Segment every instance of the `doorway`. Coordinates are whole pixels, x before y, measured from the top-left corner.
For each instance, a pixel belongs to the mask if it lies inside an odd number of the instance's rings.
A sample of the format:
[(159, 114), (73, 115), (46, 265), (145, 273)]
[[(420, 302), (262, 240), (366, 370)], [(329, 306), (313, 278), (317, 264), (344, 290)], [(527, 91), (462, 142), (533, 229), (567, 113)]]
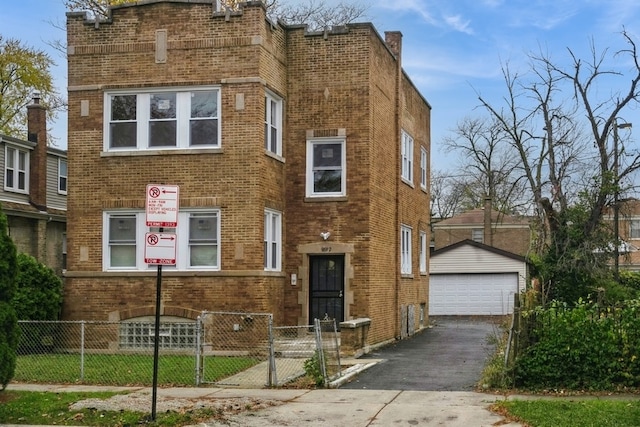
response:
[(309, 257), (309, 322), (311, 323), (315, 319), (335, 319), (337, 326), (344, 320), (344, 295), (345, 273), (345, 259), (344, 255), (315, 255)]

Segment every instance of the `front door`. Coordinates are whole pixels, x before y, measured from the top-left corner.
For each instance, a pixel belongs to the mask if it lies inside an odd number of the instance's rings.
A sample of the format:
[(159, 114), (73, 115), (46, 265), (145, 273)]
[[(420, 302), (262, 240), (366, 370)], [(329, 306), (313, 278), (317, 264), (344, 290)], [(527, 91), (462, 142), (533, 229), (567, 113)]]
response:
[(335, 319), (337, 325), (344, 320), (344, 255), (333, 255), (329, 256), (310, 256), (310, 276), (309, 280), (310, 292), (310, 306), (309, 310), (310, 316), (309, 322), (312, 323), (316, 318), (321, 319)]

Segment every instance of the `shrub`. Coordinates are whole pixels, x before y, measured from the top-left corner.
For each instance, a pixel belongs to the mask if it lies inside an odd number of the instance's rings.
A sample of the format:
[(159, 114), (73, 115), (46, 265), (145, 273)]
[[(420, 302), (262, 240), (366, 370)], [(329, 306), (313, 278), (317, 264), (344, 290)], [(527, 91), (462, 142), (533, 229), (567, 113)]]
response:
[(0, 210), (0, 382), (3, 390), (13, 377), (15, 370), (16, 352), (18, 341), (19, 333), (16, 314), (12, 306), (8, 303), (14, 296), (16, 289), (17, 257), (17, 251), (13, 242), (7, 232), (7, 219), (4, 213)]
[(524, 352), (516, 361), (515, 379), (518, 386), (536, 389), (546, 388), (579, 390), (586, 389), (608, 390), (626, 386), (636, 387), (640, 386), (640, 353), (640, 301), (631, 301), (623, 308), (603, 308), (595, 304), (580, 302), (573, 308), (568, 308), (565, 304), (555, 303), (548, 309), (539, 311), (535, 314), (537, 327), (535, 331), (537, 341)]
[(39, 262), (33, 257), (23, 253), (19, 253), (18, 260), (17, 289), (12, 302), (19, 320), (58, 320), (62, 303), (63, 289), (63, 281), (56, 275), (52, 269)]

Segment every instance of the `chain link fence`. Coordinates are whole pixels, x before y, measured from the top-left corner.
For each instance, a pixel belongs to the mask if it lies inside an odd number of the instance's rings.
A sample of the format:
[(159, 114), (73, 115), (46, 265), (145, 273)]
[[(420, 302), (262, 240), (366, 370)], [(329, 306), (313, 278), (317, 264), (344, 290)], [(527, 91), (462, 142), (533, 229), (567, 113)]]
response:
[[(340, 375), (340, 343), (335, 321), (316, 321), (314, 325), (274, 327), (272, 314), (253, 313), (203, 312), (197, 321), (172, 320), (160, 322), (159, 331), (158, 384), (165, 386), (187, 386), (210, 384), (222, 387), (256, 388), (282, 386), (306, 374), (305, 362), (315, 357), (321, 358), (325, 386), (331, 379)], [(78, 321), (19, 321), (20, 337), (14, 382), (69, 383), (111, 385), (151, 385), (153, 378), (153, 353), (155, 338), (155, 321), (128, 320), (116, 322)]]

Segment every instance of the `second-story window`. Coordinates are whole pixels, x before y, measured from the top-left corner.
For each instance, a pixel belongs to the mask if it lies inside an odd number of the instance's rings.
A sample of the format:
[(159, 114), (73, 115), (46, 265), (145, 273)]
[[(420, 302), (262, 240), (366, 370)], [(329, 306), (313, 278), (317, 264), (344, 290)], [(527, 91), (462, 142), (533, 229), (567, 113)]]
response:
[(29, 151), (20, 149), (15, 147), (6, 146), (5, 153), (5, 171), (4, 190), (22, 193), (28, 193), (29, 159)]
[(265, 150), (274, 154), (281, 156), (282, 154), (282, 100), (275, 96), (267, 92), (265, 99)]
[(58, 193), (63, 194), (67, 194), (67, 159), (58, 159)]
[(421, 189), (426, 190), (427, 188), (427, 181), (428, 175), (427, 177), (428, 169), (427, 171), (428, 159), (428, 155), (427, 151), (425, 147), (421, 147), (420, 158), (420, 185)]
[(105, 94), (105, 140), (104, 147), (105, 151), (163, 149), (220, 148), (220, 88), (199, 88), (194, 90), (158, 90), (151, 92), (114, 92)]
[(328, 140), (314, 140), (308, 141), (307, 150), (307, 178), (306, 193), (307, 197), (346, 196), (346, 142), (343, 140), (326, 139)]
[(401, 176), (403, 180), (409, 183), (413, 183), (413, 147), (414, 141), (412, 137), (404, 131), (402, 131), (401, 145)]

